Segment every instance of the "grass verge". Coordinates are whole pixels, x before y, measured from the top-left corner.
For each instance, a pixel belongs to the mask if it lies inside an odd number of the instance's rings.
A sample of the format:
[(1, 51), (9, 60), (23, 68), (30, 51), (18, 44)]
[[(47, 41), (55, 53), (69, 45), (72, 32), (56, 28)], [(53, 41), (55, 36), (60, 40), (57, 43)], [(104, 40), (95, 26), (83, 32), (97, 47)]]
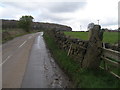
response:
[(0, 42), (4, 43), (8, 41), (13, 39), (13, 38), (17, 37), (28, 34), (37, 32), (35, 31), (27, 32), (21, 29), (10, 29), (6, 30), (1, 30), (0, 34), (2, 34), (2, 41), (0, 41)]
[(53, 57), (59, 65), (66, 73), (69, 76), (73, 83), (73, 87), (78, 88), (116, 88), (120, 87), (119, 84), (120, 84), (120, 80), (119, 80), (110, 74), (101, 69), (97, 71), (93, 71), (89, 70), (81, 69), (79, 64), (72, 59), (74, 58), (72, 58), (68, 56), (67, 57), (67, 52), (65, 52), (65, 51), (58, 48), (58, 46), (55, 41), (53, 37), (46, 33), (45, 32), (44, 37), (45, 41)]

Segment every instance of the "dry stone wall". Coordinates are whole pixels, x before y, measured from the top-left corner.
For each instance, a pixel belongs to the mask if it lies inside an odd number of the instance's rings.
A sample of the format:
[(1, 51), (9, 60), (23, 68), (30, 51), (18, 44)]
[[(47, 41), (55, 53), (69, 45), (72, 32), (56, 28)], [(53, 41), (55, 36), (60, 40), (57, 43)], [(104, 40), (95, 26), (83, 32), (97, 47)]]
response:
[(120, 53), (120, 41), (117, 43), (119, 44), (113, 45), (109, 43), (105, 43), (104, 46), (105, 44), (105, 48), (110, 49), (117, 51), (119, 51)]
[(53, 30), (53, 34), (56, 42), (58, 45), (60, 49), (65, 49), (63, 50), (67, 51), (67, 55), (69, 55), (73, 57), (74, 57), (74, 59), (80, 63), (81, 65), (82, 63), (82, 61), (86, 52), (86, 49), (88, 45), (88, 41), (83, 40), (79, 39), (72, 38), (68, 36), (65, 36), (64, 33), (59, 31)]
[(96, 69), (98, 69), (101, 61), (100, 58), (101, 60), (102, 48), (102, 44), (103, 34), (104, 30), (101, 29), (100, 25), (95, 25), (89, 30), (90, 36), (90, 37), (88, 41), (83, 40), (79, 39), (72, 38), (68, 36), (65, 36), (64, 33), (59, 30), (54, 29), (48, 32), (50, 36), (51, 34), (52, 38), (53, 36), (56, 43), (56, 45), (57, 43), (60, 49), (64, 49), (67, 53), (67, 55), (71, 55), (69, 56), (74, 57), (74, 61), (75, 59), (79, 64), (80, 62), (80, 66), (83, 68)]

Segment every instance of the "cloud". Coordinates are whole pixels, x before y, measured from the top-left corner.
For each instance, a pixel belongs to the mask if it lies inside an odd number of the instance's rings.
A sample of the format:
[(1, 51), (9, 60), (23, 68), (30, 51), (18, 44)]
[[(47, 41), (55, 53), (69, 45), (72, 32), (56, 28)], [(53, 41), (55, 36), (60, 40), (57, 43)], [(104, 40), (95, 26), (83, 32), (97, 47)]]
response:
[(78, 11), (76, 10), (81, 9), (85, 7), (86, 3), (87, 2), (64, 2), (58, 3), (60, 2), (55, 2), (53, 6), (52, 4), (49, 8), (50, 11), (56, 13), (64, 13)]
[(56, 22), (54, 21), (60, 22), (67, 21), (65, 20), (70, 20), (70, 18), (64, 18), (59, 16), (47, 14), (41, 14), (40, 16), (42, 20), (43, 18), (44, 22), (46, 20), (50, 20)]
[(87, 30), (87, 25), (92, 22), (96, 24), (97, 24), (97, 20), (99, 19), (102, 26), (103, 27), (109, 27), (117, 28), (118, 21), (118, 17), (117, 14), (118, 10), (117, 4), (118, 6), (118, 0), (97, 0), (68, 0), (70, 1), (63, 0), (59, 0), (55, 1), (55, 0), (50, 1), (46, 0), (42, 0), (45, 2), (41, 2), (38, 0), (39, 1), (34, 0), (30, 0), (29, 2), (25, 0), (24, 1), (14, 2), (7, 1), (0, 4), (0, 18), (10, 19), (18, 19), (23, 15), (31, 15), (35, 18), (35, 22), (36, 21), (42, 22), (41, 21), (45, 22), (49, 22), (63, 24), (71, 26), (73, 29), (74, 30), (80, 30), (80, 24), (82, 28), (82, 30)]
[(5, 7), (9, 7), (8, 6), (16, 9), (17, 7), (17, 9), (26, 10), (30, 11), (37, 10), (38, 7), (42, 5), (41, 4), (36, 2), (29, 2), (31, 3), (27, 2), (2, 2), (2, 3)]
[(16, 8), (17, 8), (30, 11), (41, 9), (46, 9), (50, 11), (50, 12), (57, 13), (64, 13), (78, 11), (76, 10), (81, 9), (85, 7), (86, 3), (87, 2), (3, 2), (2, 4)]

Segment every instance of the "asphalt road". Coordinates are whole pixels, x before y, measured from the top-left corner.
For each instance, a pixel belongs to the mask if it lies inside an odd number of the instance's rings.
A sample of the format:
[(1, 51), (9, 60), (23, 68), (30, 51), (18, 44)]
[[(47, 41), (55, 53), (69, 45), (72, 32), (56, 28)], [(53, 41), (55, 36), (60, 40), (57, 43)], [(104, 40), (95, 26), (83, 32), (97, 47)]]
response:
[(2, 64), (2, 88), (60, 88), (71, 87), (71, 83), (69, 80), (69, 79), (62, 71), (55, 62), (51, 55), (46, 47), (43, 37), (42, 38), (43, 32), (39, 32), (39, 33), (25, 35), (20, 37), (18, 37), (2, 45), (2, 61), (1, 66)]

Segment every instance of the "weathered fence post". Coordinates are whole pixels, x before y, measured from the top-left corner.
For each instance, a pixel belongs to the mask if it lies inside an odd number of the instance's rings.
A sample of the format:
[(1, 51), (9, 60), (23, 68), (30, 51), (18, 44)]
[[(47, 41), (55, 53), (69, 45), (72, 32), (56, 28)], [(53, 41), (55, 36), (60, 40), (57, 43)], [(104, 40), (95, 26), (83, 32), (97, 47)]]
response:
[(99, 25), (94, 25), (93, 27), (89, 29), (90, 36), (89, 39), (87, 50), (83, 60), (82, 65), (83, 68), (94, 69), (98, 69), (100, 64), (100, 58), (102, 51), (101, 46), (102, 48), (102, 42), (103, 34), (103, 30), (101, 30), (101, 26)]

